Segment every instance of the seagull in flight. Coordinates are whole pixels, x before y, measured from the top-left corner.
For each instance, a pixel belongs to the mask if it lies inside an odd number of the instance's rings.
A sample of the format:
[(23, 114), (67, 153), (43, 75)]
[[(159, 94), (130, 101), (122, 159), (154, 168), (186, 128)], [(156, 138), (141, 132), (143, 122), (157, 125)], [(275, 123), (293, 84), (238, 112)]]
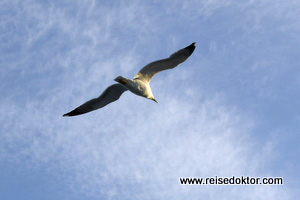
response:
[(150, 63), (142, 68), (133, 79), (123, 78), (125, 77), (119, 76), (114, 79), (117, 83), (112, 85), (105, 89), (103, 93), (98, 97), (90, 100), (71, 111), (62, 116), (74, 116), (83, 114), (103, 107), (119, 99), (123, 92), (128, 90), (135, 94), (157, 102), (153, 95), (150, 85), (150, 83), (154, 75), (161, 71), (174, 68), (178, 65), (186, 60), (193, 52), (196, 46), (195, 42), (184, 48), (179, 50), (168, 57), (168, 58), (155, 61)]

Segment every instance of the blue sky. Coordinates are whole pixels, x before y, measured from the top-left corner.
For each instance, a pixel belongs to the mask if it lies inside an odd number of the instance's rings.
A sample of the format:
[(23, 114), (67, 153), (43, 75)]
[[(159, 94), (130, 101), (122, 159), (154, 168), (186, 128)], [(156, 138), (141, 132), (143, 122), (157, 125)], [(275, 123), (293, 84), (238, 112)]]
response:
[[(300, 2), (293, 0), (248, 0), (213, 0), (207, 1), (199, 0), (183, 1), (175, 0), (153, 1), (25, 1), (1, 0), (0, 5), (0, 90), (1, 94), (0, 103), (0, 198), (9, 200), (23, 199), (43, 199), (47, 200), (66, 199), (210, 199), (295, 199), (299, 194), (299, 170), (300, 94)], [(140, 68), (152, 61), (166, 57), (193, 42), (197, 42), (196, 50), (188, 60), (173, 70), (163, 72), (154, 77), (151, 86), (158, 104), (127, 92), (117, 101), (100, 110), (72, 118), (65, 118), (61, 116), (84, 102), (99, 95), (117, 76), (134, 77)], [(180, 186), (178, 177), (228, 177), (240, 175), (258, 177), (284, 177), (284, 186)]]

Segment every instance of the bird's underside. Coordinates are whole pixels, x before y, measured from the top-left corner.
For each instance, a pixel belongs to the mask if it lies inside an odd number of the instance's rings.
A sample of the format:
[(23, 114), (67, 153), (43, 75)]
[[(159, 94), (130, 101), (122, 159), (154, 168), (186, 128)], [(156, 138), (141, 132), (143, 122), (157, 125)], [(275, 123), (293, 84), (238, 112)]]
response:
[(156, 101), (153, 95), (149, 84), (152, 79), (154, 75), (161, 71), (174, 68), (178, 65), (186, 60), (193, 52), (195, 48), (196, 44), (195, 42), (190, 45), (172, 54), (170, 57), (152, 62), (142, 68), (133, 79), (128, 79), (120, 76), (115, 79), (118, 83), (110, 86), (98, 97), (90, 100), (81, 105), (70, 112), (63, 115), (64, 116), (74, 116), (83, 114), (103, 107), (110, 103), (111, 103), (119, 99), (123, 92), (129, 90), (133, 93), (155, 101)]

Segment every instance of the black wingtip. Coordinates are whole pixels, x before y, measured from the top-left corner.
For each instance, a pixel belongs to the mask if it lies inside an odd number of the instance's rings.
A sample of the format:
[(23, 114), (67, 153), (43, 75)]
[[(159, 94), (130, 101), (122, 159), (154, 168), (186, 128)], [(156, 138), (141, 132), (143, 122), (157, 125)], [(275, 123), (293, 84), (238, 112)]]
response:
[(74, 110), (70, 112), (63, 115), (63, 117), (67, 117), (79, 115), (84, 113), (81, 112), (78, 112), (77, 108), (76, 110), (75, 108)]
[(190, 52), (192, 54), (195, 49), (196, 45), (196, 42), (193, 42), (192, 44), (186, 47), (186, 50), (187, 48)]
[(63, 117), (70, 117), (71, 116), (70, 113), (67, 113), (62, 116)]

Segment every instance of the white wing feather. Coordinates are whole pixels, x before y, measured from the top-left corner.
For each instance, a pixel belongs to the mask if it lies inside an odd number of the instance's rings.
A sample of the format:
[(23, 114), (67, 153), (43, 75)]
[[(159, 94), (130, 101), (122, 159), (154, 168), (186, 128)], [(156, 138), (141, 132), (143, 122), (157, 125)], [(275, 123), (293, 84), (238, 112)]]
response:
[(150, 82), (154, 75), (161, 71), (174, 68), (178, 65), (186, 60), (193, 52), (195, 48), (196, 44), (195, 42), (190, 45), (174, 53), (168, 58), (152, 62), (147, 65), (140, 70), (134, 78), (135, 79), (139, 79), (146, 82)]

